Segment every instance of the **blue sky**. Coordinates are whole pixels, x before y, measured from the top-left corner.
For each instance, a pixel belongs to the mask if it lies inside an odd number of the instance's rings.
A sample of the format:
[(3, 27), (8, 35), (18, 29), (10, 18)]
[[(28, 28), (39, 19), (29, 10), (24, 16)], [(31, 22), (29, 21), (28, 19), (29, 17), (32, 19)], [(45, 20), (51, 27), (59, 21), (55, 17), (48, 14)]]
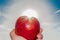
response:
[[(0, 28), (3, 28), (3, 30), (12, 29), (14, 25), (15, 22), (15, 19), (14, 18), (16, 18), (18, 15), (20, 15), (21, 12), (20, 11), (23, 10), (28, 5), (28, 3), (30, 3), (30, 5), (32, 5), (31, 7), (33, 6), (34, 7), (36, 6), (36, 11), (38, 9), (38, 11), (40, 11), (40, 6), (39, 5), (41, 5), (41, 7), (43, 7), (44, 8), (43, 11), (45, 12), (46, 10), (48, 11), (47, 9), (49, 6), (46, 5), (43, 3), (40, 4), (40, 1), (39, 2), (36, 2), (37, 0), (35, 2), (33, 2), (34, 3), (34, 6), (31, 1), (25, 1), (23, 0), (23, 2), (17, 2), (15, 3), (14, 0), (0, 0)], [(49, 2), (47, 4), (51, 4), (52, 6), (51, 6), (55, 10), (53, 11), (54, 13), (51, 13), (51, 15), (50, 14), (48, 14), (48, 12), (44, 14), (39, 13), (38, 15), (42, 17), (41, 19), (42, 19), (42, 21), (44, 21), (44, 23), (42, 25), (46, 31), (47, 35), (46, 35), (46, 39), (45, 40), (49, 40), (50, 39), (56, 40), (57, 39), (60, 40), (59, 37), (60, 37), (59, 33), (60, 34), (60, 32), (57, 31), (60, 31), (60, 11), (59, 11), (60, 10), (60, 0), (48, 0), (47, 2)], [(3, 33), (1, 32), (1, 34), (5, 35), (4, 33), (5, 31), (3, 31)], [(50, 36), (52, 31), (52, 35), (54, 35), (52, 37)], [(2, 38), (0, 40), (2, 40), (3, 39), (3, 36), (1, 35), (0, 37), (2, 36)], [(54, 36), (57, 36), (57, 38), (55, 39), (55, 37)], [(9, 40), (9, 39), (6, 39), (6, 40)], [(51, 22), (52, 19), (53, 21)], [(43, 4), (42, 6), (41, 4)], [(53, 15), (52, 17), (51, 15)], [(19, 4), (19, 3), (21, 3)], [(12, 4), (14, 4), (12, 5)], [(44, 6), (46, 6), (44, 7)], [(47, 7), (45, 8), (45, 7)], [(51, 11), (49, 10), (49, 11)], [(49, 26), (47, 27), (47, 26)], [(10, 32), (8, 31), (8, 32)], [(54, 34), (54, 33), (56, 33)], [(17, 1), (17, 0), (16, 0)], [(21, 1), (21, 0), (20, 0)], [(44, 0), (45, 1), (45, 0)], [(31, 3), (30, 2), (31, 2)], [(16, 5), (15, 5), (16, 4)], [(19, 6), (20, 5), (20, 6)], [(37, 6), (36, 6), (37, 5)], [(14, 23), (13, 22), (14, 22)], [(13, 26), (12, 26), (13, 25)], [(1, 30), (1, 29), (0, 29)], [(11, 30), (10, 30), (11, 31)], [(7, 32), (6, 32), (7, 33)], [(7, 34), (6, 35), (7, 35)], [(57, 35), (56, 34), (57, 34)], [(57, 35), (58, 35), (58, 36)], [(4, 38), (5, 39), (5, 38)], [(48, 39), (47, 38), (48, 38)]]
[(13, 2), (13, 0), (0, 0), (0, 12), (5, 12), (6, 7), (12, 4)]
[(60, 8), (60, 0), (49, 0), (49, 2), (57, 9), (55, 10), (59, 10)]
[[(54, 13), (55, 12), (57, 13), (54, 14), (54, 18), (56, 22), (60, 22), (60, 12), (59, 9), (60, 11), (60, 0), (48, 0), (48, 4), (49, 2), (53, 7), (54, 9)], [(58, 13), (57, 11), (59, 11)]]
[[(2, 10), (3, 11), (5, 7), (13, 3), (13, 0), (0, 0), (0, 10)], [(55, 8), (55, 10), (59, 10), (60, 8), (60, 0), (48, 0), (48, 2), (52, 4)]]
[[(0, 0), (0, 12), (1, 12), (3, 13), (0, 13), (1, 14), (3, 14), (4, 11), (5, 14), (5, 12), (8, 8), (8, 6), (13, 4), (14, 0)], [(48, 4), (49, 2), (52, 6), (53, 5), (55, 11), (58, 11), (60, 8), (60, 0), (48, 0)], [(56, 22), (57, 21), (60, 20), (59, 17), (60, 19), (60, 12), (59, 12), (55, 14), (54, 18), (56, 19), (57, 18)], [(0, 18), (1, 18), (1, 17), (0, 16)]]
[(0, 6), (4, 6), (9, 5), (7, 4), (11, 1), (9, 0), (0, 0)]
[[(0, 0), (0, 6), (4, 7), (12, 3), (13, 0)], [(52, 3), (57, 9), (60, 9), (60, 0), (48, 0), (48, 2)]]
[[(60, 11), (60, 0), (49, 0), (49, 4), (50, 2), (53, 6), (54, 8), (54, 12), (55, 10), (56, 14), (53, 15), (55, 15), (54, 18), (56, 22), (60, 22), (60, 12), (59, 9)], [(59, 11), (58, 13), (57, 11), (58, 11)]]
[(6, 7), (8, 6), (13, 2), (10, 0), (0, 0), (0, 24), (5, 23), (3, 22), (7, 19), (2, 15), (4, 13), (5, 15)]

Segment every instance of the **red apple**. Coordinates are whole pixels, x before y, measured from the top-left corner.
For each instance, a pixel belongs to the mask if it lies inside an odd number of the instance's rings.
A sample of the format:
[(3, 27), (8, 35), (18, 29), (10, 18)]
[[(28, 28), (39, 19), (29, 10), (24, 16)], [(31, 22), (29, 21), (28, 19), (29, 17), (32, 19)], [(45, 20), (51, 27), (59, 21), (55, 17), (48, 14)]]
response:
[(16, 23), (15, 30), (15, 32), (16, 34), (25, 38), (28, 40), (36, 40), (37, 36), (38, 32), (39, 34), (40, 28), (40, 24), (38, 20), (36, 19), (38, 18), (33, 17), (29, 18), (26, 16), (23, 16), (19, 17)]

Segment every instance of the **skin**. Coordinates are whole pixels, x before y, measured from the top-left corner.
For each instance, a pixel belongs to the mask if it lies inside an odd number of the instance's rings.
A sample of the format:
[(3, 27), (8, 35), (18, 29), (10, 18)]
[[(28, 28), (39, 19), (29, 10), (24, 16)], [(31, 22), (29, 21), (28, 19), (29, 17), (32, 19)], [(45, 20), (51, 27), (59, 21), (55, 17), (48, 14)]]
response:
[[(15, 34), (15, 29), (13, 29), (10, 33), (11, 40), (28, 40), (23, 37), (19, 36)], [(37, 36), (37, 39), (35, 40), (42, 40), (43, 38), (42, 32), (43, 32), (42, 28), (41, 27), (40, 32)]]

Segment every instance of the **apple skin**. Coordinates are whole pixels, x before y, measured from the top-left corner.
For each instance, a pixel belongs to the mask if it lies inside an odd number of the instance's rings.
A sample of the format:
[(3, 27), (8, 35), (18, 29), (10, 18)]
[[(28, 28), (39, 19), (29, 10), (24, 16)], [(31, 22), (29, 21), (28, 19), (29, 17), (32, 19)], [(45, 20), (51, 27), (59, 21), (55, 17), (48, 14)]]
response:
[(40, 31), (40, 24), (38, 20), (36, 19), (38, 18), (33, 17), (29, 18), (26, 16), (22, 16), (18, 18), (15, 26), (15, 33), (19, 36), (21, 36), (27, 39), (28, 40), (36, 40), (37, 39), (37, 35)]

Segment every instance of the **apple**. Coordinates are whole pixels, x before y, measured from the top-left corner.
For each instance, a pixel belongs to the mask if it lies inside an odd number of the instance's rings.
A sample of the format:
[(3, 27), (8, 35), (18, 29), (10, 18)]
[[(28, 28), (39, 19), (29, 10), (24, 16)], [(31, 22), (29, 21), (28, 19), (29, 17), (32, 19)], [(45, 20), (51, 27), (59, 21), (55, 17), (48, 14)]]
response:
[(30, 18), (26, 16), (22, 16), (18, 18), (16, 22), (15, 28), (15, 32), (16, 34), (25, 38), (28, 40), (36, 40), (37, 38), (37, 34), (39, 33), (40, 29), (40, 24), (38, 20), (36, 19), (38, 18), (32, 17)]

